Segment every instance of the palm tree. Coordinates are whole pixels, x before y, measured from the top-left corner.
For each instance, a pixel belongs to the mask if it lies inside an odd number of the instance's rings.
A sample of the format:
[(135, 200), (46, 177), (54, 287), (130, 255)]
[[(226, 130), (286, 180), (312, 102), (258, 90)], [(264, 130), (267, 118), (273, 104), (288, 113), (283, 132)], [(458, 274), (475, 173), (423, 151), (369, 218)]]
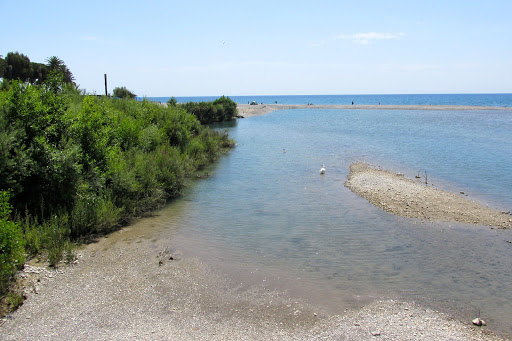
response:
[(59, 72), (63, 75), (63, 79), (65, 83), (71, 83), (74, 81), (74, 77), (69, 69), (65, 64), (63, 60), (62, 60), (56, 56), (52, 56), (46, 59), (46, 64), (50, 72), (55, 71)]

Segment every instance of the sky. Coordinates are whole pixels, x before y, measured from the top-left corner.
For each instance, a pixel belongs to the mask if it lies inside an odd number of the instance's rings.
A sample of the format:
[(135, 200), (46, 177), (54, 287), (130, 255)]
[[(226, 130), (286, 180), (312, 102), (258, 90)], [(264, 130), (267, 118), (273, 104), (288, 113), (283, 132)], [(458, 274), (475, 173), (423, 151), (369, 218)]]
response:
[(306, 1), (193, 1), (64, 1), (0, 0), (0, 10), (3, 28), (0, 34), (0, 55), (15, 52), (23, 53), (34, 62), (44, 62), (49, 56), (58, 56), (69, 67), (80, 87), (90, 93), (104, 94), (104, 74), (107, 74), (109, 93), (115, 87), (124, 86), (139, 96), (207, 96), (357, 94), (471, 93), (512, 93), (512, 0), (464, 1), (391, 1), (332, 1), (328, 0)]

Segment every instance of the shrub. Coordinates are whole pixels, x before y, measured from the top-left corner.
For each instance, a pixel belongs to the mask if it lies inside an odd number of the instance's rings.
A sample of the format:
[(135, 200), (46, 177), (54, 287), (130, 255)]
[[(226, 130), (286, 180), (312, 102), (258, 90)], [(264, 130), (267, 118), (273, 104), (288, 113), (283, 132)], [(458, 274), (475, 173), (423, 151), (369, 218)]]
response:
[[(195, 115), (188, 113), (182, 105), (164, 107), (149, 101), (116, 100), (106, 97), (84, 96), (75, 86), (65, 85), (57, 89), (47, 85), (28, 85), (14, 81), (8, 90), (0, 91), (0, 190), (10, 190), (18, 223), (5, 219), (1, 220), (5, 241), (10, 246), (13, 239), (23, 246), (23, 240), (18, 238), (20, 233), (24, 233), (26, 251), (30, 255), (46, 254), (51, 264), (56, 265), (66, 253), (68, 261), (73, 258), (72, 243), (93, 234), (108, 232), (120, 223), (163, 204), (167, 199), (181, 194), (187, 177), (197, 169), (207, 166), (227, 147), (233, 145), (226, 133), (219, 133), (203, 126)], [(229, 99), (221, 98), (215, 103), (201, 103), (196, 106), (215, 120), (226, 119), (234, 107)], [(18, 261), (5, 263), (2, 268), (11, 273)]]
[(188, 102), (182, 105), (187, 112), (196, 116), (197, 119), (203, 124), (207, 124), (216, 122), (227, 121), (231, 120), (237, 116), (237, 112), (236, 103), (228, 97), (223, 96), (212, 102)]
[(171, 106), (175, 107), (177, 105), (177, 101), (176, 98), (172, 97), (167, 101), (167, 103), (170, 107)]
[(113, 93), (114, 97), (120, 98), (123, 99), (127, 98), (128, 99), (132, 99), (136, 97), (136, 94), (133, 93), (125, 87), (116, 87), (115, 89), (114, 87)]
[(0, 193), (0, 295), (5, 294), (8, 290), (8, 284), (15, 272), (24, 265), (24, 242), (22, 233), (18, 223), (9, 220), (9, 215), (11, 211), (11, 207), (8, 202), (9, 192), (4, 191)]

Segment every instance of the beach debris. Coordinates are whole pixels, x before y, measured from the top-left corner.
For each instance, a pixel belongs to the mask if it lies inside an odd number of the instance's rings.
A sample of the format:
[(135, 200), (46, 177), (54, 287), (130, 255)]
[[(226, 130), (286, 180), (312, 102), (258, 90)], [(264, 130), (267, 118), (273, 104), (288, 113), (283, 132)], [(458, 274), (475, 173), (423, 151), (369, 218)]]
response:
[(476, 318), (472, 320), (473, 325), (480, 326), (486, 326), (486, 325), (485, 321), (480, 318)]
[(381, 332), (379, 331), (372, 331), (371, 334), (373, 336), (380, 336), (381, 334)]

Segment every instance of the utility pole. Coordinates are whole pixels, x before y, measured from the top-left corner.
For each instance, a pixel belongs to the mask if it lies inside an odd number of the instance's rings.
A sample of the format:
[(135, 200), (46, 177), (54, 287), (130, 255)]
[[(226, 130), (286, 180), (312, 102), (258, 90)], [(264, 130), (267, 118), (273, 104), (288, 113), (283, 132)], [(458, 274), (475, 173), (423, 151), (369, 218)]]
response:
[(107, 83), (107, 74), (104, 74), (105, 84), (105, 96), (108, 96)]

